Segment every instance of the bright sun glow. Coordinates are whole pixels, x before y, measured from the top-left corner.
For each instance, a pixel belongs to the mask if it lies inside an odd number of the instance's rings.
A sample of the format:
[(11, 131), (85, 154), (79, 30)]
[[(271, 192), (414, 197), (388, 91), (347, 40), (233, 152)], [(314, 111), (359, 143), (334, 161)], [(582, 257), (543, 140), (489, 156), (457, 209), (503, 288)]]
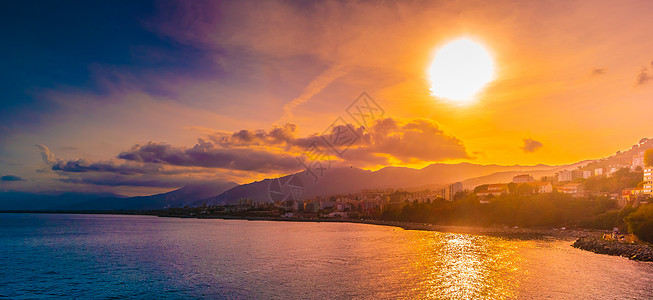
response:
[(459, 104), (467, 104), (474, 100), (477, 95), (485, 85), (493, 79), (494, 69), (494, 63), (492, 58), (488, 52), (479, 44), (467, 39), (460, 39), (446, 45), (438, 51), (434, 60), (430, 67), (429, 72), (431, 83), (431, 93), (435, 96), (445, 98)]

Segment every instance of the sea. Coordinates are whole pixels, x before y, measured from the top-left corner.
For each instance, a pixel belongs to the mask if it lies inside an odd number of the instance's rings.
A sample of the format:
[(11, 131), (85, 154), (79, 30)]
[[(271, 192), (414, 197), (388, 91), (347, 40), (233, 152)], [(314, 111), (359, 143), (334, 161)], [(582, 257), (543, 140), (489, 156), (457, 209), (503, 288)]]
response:
[(550, 238), (525, 240), (477, 235), (405, 230), (396, 227), (346, 223), (324, 223), (175, 218), (162, 218), (153, 216), (58, 214), (0, 214), (0, 298), (19, 299), (374, 299), (653, 299), (653, 263), (632, 261), (625, 258), (591, 253), (571, 247), (573, 240)]

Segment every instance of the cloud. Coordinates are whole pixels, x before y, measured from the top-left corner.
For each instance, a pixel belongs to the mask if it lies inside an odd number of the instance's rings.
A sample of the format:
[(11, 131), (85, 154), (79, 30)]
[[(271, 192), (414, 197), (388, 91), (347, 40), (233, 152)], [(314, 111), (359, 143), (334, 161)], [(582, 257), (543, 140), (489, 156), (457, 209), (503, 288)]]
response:
[[(463, 142), (454, 136), (446, 133), (440, 129), (436, 122), (426, 119), (416, 119), (402, 120), (391, 118), (380, 118), (367, 131), (362, 127), (357, 127), (353, 124), (339, 124), (329, 129), (323, 134), (313, 134), (306, 137), (296, 137), (297, 126), (293, 124), (286, 124), (280, 127), (276, 126), (269, 130), (241, 130), (229, 135), (214, 135), (209, 137), (218, 144), (224, 147), (273, 147), (298, 154), (314, 143), (324, 151), (332, 156), (338, 156), (343, 153), (341, 160), (349, 163), (356, 162), (366, 166), (370, 164), (387, 164), (389, 158), (403, 162), (427, 161), (441, 161), (451, 159), (470, 158), (466, 151)], [(325, 141), (329, 141), (343, 132), (353, 138), (351, 143), (345, 143), (332, 149)]]
[(525, 138), (527, 139), (523, 139), (524, 145), (520, 148), (526, 153), (532, 153), (540, 149), (543, 145), (541, 142), (534, 140), (530, 138)]
[(180, 147), (154, 142), (150, 142), (144, 145), (135, 145), (131, 150), (120, 153), (118, 157), (125, 160), (150, 163), (158, 163), (179, 166), (214, 168), (220, 168), (245, 171), (266, 172), (286, 172), (299, 170), (299, 165), (296, 159), (289, 154), (273, 152), (251, 148), (223, 148), (211, 142), (200, 138), (197, 144), (191, 148)]
[(165, 174), (167, 175), (185, 173), (192, 173), (188, 170), (166, 170), (159, 164), (117, 164), (114, 162), (88, 162), (83, 159), (76, 159), (78, 160), (58, 161), (52, 165), (52, 170), (57, 171), (73, 173), (100, 172), (109, 173), (114, 173), (124, 175), (151, 174)]
[(368, 152), (375, 155), (389, 155), (403, 162), (420, 161), (441, 161), (451, 159), (470, 158), (467, 153), (462, 141), (457, 138), (442, 131), (434, 121), (426, 119), (414, 119), (403, 121), (391, 118), (385, 118), (377, 121), (369, 130), (369, 145), (362, 146), (360, 150)]
[(211, 135), (212, 139), (221, 146), (226, 147), (262, 145), (283, 145), (292, 144), (295, 139), (295, 135), (297, 130), (297, 125), (290, 123), (279, 126), (275, 126), (271, 129), (267, 131), (265, 130), (241, 130), (223, 136), (215, 134)]
[(26, 180), (18, 176), (12, 175), (5, 175), (0, 177), (0, 181), (24, 181)]
[(102, 186), (124, 186), (147, 187), (172, 188), (182, 187), (202, 180), (198, 178), (188, 177), (175, 177), (159, 176), (148, 174), (137, 176), (127, 176), (119, 174), (90, 172), (88, 173), (69, 173), (63, 178), (57, 179), (61, 182), (77, 184), (88, 184)]
[[(91, 162), (84, 159), (58, 160), (43, 145), (42, 152), (45, 161), (50, 164), (50, 169), (60, 176), (58, 180), (65, 183), (116, 186), (177, 187), (200, 179), (217, 178), (233, 181), (237, 178), (249, 178), (266, 174), (286, 174), (301, 171), (303, 168), (297, 159), (311, 145), (315, 145), (337, 164), (347, 164), (359, 167), (386, 165), (399, 161), (407, 163), (439, 161), (469, 157), (461, 140), (443, 131), (434, 121), (426, 119), (413, 119), (403, 120), (391, 118), (382, 118), (373, 123), (368, 130), (344, 122), (320, 134), (314, 133), (304, 137), (297, 137), (297, 126), (291, 123), (275, 126), (267, 130), (238, 130), (232, 133), (204, 130), (208, 137), (200, 138), (193, 147), (178, 146), (151, 141), (143, 145), (135, 145), (117, 155), (117, 160)], [(352, 134), (347, 143), (338, 145), (334, 141), (342, 141), (338, 134), (344, 132)]]
[(57, 175), (62, 176), (56, 180), (64, 183), (81, 184), (88, 184), (100, 186), (112, 186), (155, 187), (161, 188), (174, 187), (179, 187), (194, 183), (210, 180), (215, 181), (224, 181), (224, 182), (236, 180), (244, 174), (235, 174), (228, 172), (216, 173), (215, 170), (209, 170), (201, 168), (166, 166), (159, 163), (146, 163), (129, 161), (121, 163), (111, 160), (112, 161), (89, 162), (83, 159), (75, 159), (77, 160), (57, 161), (51, 168)]
[(653, 75), (648, 74), (648, 70), (646, 67), (642, 67), (637, 77), (637, 85), (643, 85), (647, 83), (649, 81), (653, 79)]
[(591, 73), (591, 74), (596, 76), (603, 75), (607, 73), (607, 68), (594, 68)]
[(35, 145), (40, 151), (42, 159), (46, 165), (50, 166), (56, 163), (56, 159), (55, 156), (50, 150), (47, 146), (40, 144), (36, 145)]
[(305, 87), (301, 95), (295, 98), (291, 101), (287, 103), (283, 106), (284, 115), (281, 120), (293, 118), (292, 110), (297, 106), (301, 104), (306, 102), (325, 88), (331, 82), (347, 73), (347, 71), (344, 67), (340, 66), (336, 66), (328, 69), (310, 82), (308, 86)]

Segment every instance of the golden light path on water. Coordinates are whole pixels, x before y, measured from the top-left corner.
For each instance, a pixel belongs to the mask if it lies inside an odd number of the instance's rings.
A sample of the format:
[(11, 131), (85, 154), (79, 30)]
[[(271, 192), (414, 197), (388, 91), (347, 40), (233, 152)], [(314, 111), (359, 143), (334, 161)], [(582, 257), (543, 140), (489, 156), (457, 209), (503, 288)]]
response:
[(503, 299), (516, 297), (520, 279), (525, 272), (519, 266), (522, 259), (515, 253), (519, 247), (528, 247), (528, 241), (517, 242), (500, 238), (452, 233), (438, 234), (419, 232), (415, 232), (413, 245), (418, 247), (416, 253), (421, 253), (416, 263), (414, 271), (419, 272), (424, 279), (419, 286), (413, 288), (415, 294), (411, 296), (441, 299)]

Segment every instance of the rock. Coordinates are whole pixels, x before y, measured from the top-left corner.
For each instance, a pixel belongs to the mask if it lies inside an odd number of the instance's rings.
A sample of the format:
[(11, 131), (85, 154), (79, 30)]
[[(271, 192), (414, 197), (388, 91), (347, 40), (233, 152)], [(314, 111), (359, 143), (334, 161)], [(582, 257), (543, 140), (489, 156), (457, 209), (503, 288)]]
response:
[(613, 241), (607, 241), (597, 237), (591, 237), (580, 237), (573, 243), (573, 247), (600, 254), (604, 254), (627, 257), (632, 260), (645, 261), (653, 261), (653, 249), (647, 245), (633, 244), (625, 244)]

